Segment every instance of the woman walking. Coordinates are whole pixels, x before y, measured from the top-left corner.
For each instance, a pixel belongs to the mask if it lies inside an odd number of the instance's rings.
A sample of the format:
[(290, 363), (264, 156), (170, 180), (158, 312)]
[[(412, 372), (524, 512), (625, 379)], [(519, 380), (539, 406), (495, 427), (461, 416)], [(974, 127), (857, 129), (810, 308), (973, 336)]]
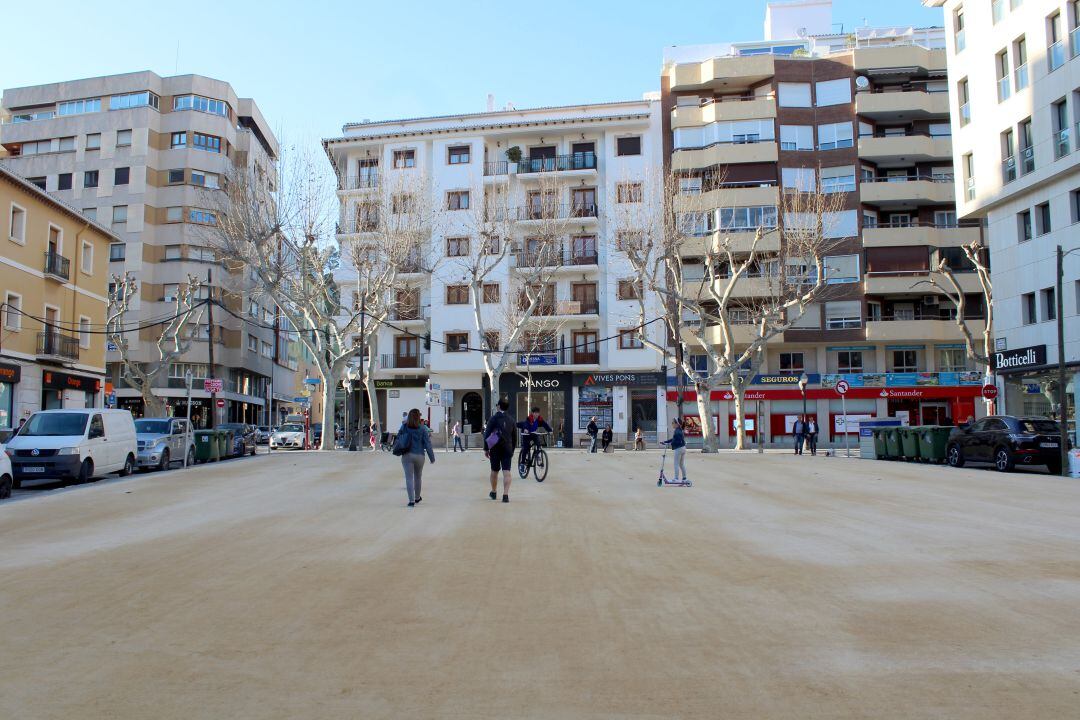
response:
[(676, 418), (672, 422), (672, 427), (673, 431), (670, 439), (662, 441), (663, 444), (669, 444), (674, 453), (674, 482), (680, 482), (680, 471), (681, 473), (681, 481), (685, 481), (688, 479), (685, 466), (685, 444), (682, 421)]
[(432, 463), (436, 462), (428, 428), (421, 423), (421, 415), (419, 410), (414, 408), (408, 412), (407, 416), (398, 432), (398, 439), (394, 441), (407, 448), (401, 459), (405, 477), (405, 483), (409, 501), (408, 506), (413, 507), (421, 501), (421, 483), (425, 452)]
[(461, 423), (456, 421), (452, 429), (452, 433), (454, 445), (454, 453), (458, 452), (459, 448), (463, 453), (465, 450), (462, 443), (461, 428)]

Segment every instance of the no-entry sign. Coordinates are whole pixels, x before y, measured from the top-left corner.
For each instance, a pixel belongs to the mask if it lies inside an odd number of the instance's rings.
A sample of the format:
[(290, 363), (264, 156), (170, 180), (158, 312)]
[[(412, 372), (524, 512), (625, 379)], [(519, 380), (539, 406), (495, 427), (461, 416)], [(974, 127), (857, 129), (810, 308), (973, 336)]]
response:
[(996, 385), (992, 384), (986, 384), (982, 386), (981, 391), (982, 397), (988, 400), (995, 399), (998, 395), (998, 389)]
[(217, 407), (220, 408), (224, 408), (225, 406), (225, 400), (219, 398), (216, 402)]
[(849, 390), (850, 386), (848, 382), (843, 380), (839, 380), (835, 386), (835, 390), (838, 394), (842, 396), (846, 394)]

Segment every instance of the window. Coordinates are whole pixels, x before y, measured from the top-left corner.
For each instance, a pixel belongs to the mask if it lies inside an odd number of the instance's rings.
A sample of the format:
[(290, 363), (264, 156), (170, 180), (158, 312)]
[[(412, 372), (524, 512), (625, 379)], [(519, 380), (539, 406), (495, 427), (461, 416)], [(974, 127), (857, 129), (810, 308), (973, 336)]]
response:
[(93, 170), (95, 171), (84, 171), (84, 188), (94, 188), (98, 187), (99, 175), (99, 171)]
[(616, 249), (622, 251), (628, 251), (642, 248), (644, 241), (644, 233), (640, 231), (628, 231), (618, 231), (616, 235)]
[(79, 343), (81, 348), (86, 349), (90, 348), (91, 332), (91, 318), (84, 316), (80, 316), (79, 321)]
[(258, 345), (259, 339), (254, 335), (248, 333), (247, 340), (247, 348), (249, 352), (258, 352)]
[(965, 185), (965, 198), (970, 201), (975, 199), (976, 195), (976, 187), (974, 173), (974, 162), (972, 153), (967, 153), (962, 156), (962, 161), (963, 177)]
[(782, 150), (798, 150), (811, 151), (814, 149), (813, 138), (813, 126), (807, 125), (780, 125), (780, 141)]
[(415, 168), (416, 164), (415, 155), (415, 150), (397, 150), (393, 152), (393, 167), (397, 169)]
[(80, 262), (80, 268), (83, 273), (89, 275), (93, 274), (93, 269), (94, 247), (92, 242), (83, 240), (81, 245)]
[(482, 252), (487, 255), (499, 255), (501, 251), (501, 242), (500, 238), (496, 236), (488, 237), (486, 242), (482, 247)]
[(470, 195), (469, 191), (451, 191), (447, 193), (447, 210), (467, 210), (470, 206)]
[(1004, 15), (1004, 8), (1005, 0), (991, 0), (991, 8), (992, 24), (996, 24), (1002, 20)]
[(221, 153), (221, 138), (214, 136), (197, 132), (192, 133), (192, 147), (197, 150), (214, 153)]
[(228, 117), (228, 105), (223, 101), (196, 95), (183, 95), (181, 96), (175, 96), (173, 100), (173, 111), (193, 110)]
[(469, 255), (469, 237), (458, 237), (456, 238), (446, 238), (446, 257), (463, 257)]
[(616, 156), (635, 156), (641, 154), (641, 136), (633, 136), (631, 137), (621, 137), (616, 139)]
[(82, 212), (90, 221), (95, 222), (97, 221), (97, 208), (83, 208)]
[(1021, 35), (1013, 44), (1013, 62), (1014, 88), (1016, 93), (1028, 87), (1029, 83), (1029, 79), (1027, 70), (1026, 41), (1025, 37)]
[(852, 147), (853, 143), (853, 125), (849, 122), (838, 123), (818, 125), (817, 131), (818, 135), (818, 150), (828, 150)]
[(1043, 235), (1051, 232), (1051, 225), (1050, 206), (1048, 202), (1040, 204), (1035, 207), (1036, 235)]
[(123, 130), (118, 130), (116, 137), (116, 146), (121, 147), (130, 146), (132, 143), (132, 130), (128, 129)]
[(408, 194), (394, 194), (391, 199), (391, 210), (393, 214), (407, 214), (411, 212), (412, 204), (412, 196)]
[(855, 166), (836, 166), (836, 167), (821, 168), (821, 188), (822, 192), (830, 193), (835, 192), (854, 192), (855, 188)]
[(181, 246), (177, 244), (165, 246), (165, 260), (168, 261), (181, 260), (182, 258)]
[(174, 132), (171, 134), (170, 145), (171, 148), (175, 148), (186, 147), (187, 141), (187, 132)]
[(10, 212), (9, 233), (9, 238), (13, 241), (21, 244), (25, 244), (26, 217), (26, 213), (24, 209), (12, 203)]
[(966, 41), (964, 15), (964, 11), (962, 6), (955, 8), (953, 15), (954, 41), (955, 48), (955, 52), (959, 53), (965, 49), (966, 45)]
[(919, 372), (918, 359), (918, 351), (913, 349), (896, 349), (892, 351), (893, 355), (893, 372), (899, 373), (912, 372)]
[(482, 287), (482, 302), (486, 304), (496, 304), (500, 302), (500, 298), (501, 286), (497, 283), (485, 283)]
[(86, 149), (91, 150), (100, 149), (100, 133), (86, 134)]
[(959, 125), (962, 127), (968, 124), (971, 120), (969, 100), (969, 85), (968, 81), (965, 77), (957, 82), (957, 94), (959, 113)]
[(782, 374), (789, 374), (800, 373), (804, 371), (804, 353), (800, 352), (783, 352), (779, 354), (779, 369)]
[(126, 245), (122, 243), (114, 243), (110, 245), (109, 258), (110, 262), (119, 261), (124, 261), (126, 257)]
[(639, 335), (639, 331), (636, 327), (631, 329), (619, 329), (619, 349), (642, 349), (644, 345)]
[(944, 211), (935, 211), (934, 216), (934, 226), (937, 228), (954, 228), (958, 226), (956, 212), (953, 210), (946, 210)]
[(220, 189), (220, 177), (217, 173), (213, 173), (199, 170), (192, 170), (191, 177), (191, 184), (196, 185), (203, 186), (209, 189)]
[(1071, 222), (1074, 223), (1080, 222), (1080, 190), (1074, 190), (1069, 193), (1070, 216)]
[(837, 368), (839, 373), (863, 373), (863, 355), (862, 351), (838, 351), (837, 356)]
[(851, 102), (851, 81), (847, 78), (816, 82), (816, 106), (821, 107), (835, 105), (847, 104)]
[(60, 102), (57, 106), (57, 115), (63, 116), (89, 113), (101, 111), (101, 99), (97, 98)]
[(1022, 321), (1024, 325), (1030, 325), (1038, 322), (1038, 317), (1036, 295), (1032, 292), (1021, 295), (1021, 303)]
[(58, 175), (58, 179), (57, 190), (70, 190), (72, 187), (72, 173), (62, 173)]
[(826, 329), (830, 330), (847, 329), (856, 329), (862, 327), (862, 303), (858, 300), (850, 301), (837, 301), (825, 303), (825, 309)]
[(1051, 287), (1042, 290), (1040, 294), (1042, 303), (1042, 313), (1043, 321), (1052, 321), (1056, 319), (1056, 305), (1055, 288)]
[(828, 284), (856, 283), (860, 281), (860, 257), (857, 253), (848, 255), (825, 256), (825, 273)]
[(273, 347), (271, 343), (266, 341), (261, 341), (261, 352), (262, 356), (268, 358), (272, 358), (273, 354)]
[(118, 95), (110, 97), (109, 110), (117, 110), (148, 106), (159, 110), (159, 99), (157, 95), (148, 91)]
[(446, 352), (468, 352), (469, 333), (446, 333), (445, 337), (446, 347)]
[(179, 206), (175, 206), (166, 208), (166, 223), (173, 223), (182, 222), (183, 216), (183, 208)]
[(211, 211), (203, 209), (193, 208), (188, 211), (188, 220), (192, 223), (210, 225), (216, 225), (216, 217)]
[(999, 103), (1008, 99), (1011, 95), (1011, 85), (1010, 81), (1011, 73), (1009, 67), (1007, 54), (1007, 50), (1001, 50), (995, 57), (995, 69), (997, 80), (997, 95)]
[(463, 164), (468, 164), (470, 161), (470, 146), (455, 146), (448, 148), (448, 164), (452, 165)]
[(114, 185), (125, 185), (129, 184), (130, 174), (130, 167), (118, 167), (114, 169)]
[(617, 290), (617, 299), (622, 300), (636, 300), (641, 298), (643, 294), (643, 288), (642, 281), (638, 280), (623, 279), (618, 281)]
[(124, 204), (119, 206), (114, 206), (112, 210), (112, 223), (116, 224), (121, 223), (126, 223), (128, 218), (128, 207)]
[(1020, 149), (1021, 169), (1021, 174), (1026, 174), (1032, 172), (1035, 168), (1035, 163), (1031, 119), (1027, 118), (1019, 123), (1018, 129)]
[(780, 82), (778, 90), (779, 105), (782, 107), (812, 107), (810, 83), (790, 83)]
[(966, 350), (962, 347), (938, 347), (937, 371), (942, 372), (959, 372), (967, 370)]
[(812, 192), (816, 190), (816, 171), (812, 168), (782, 167), (782, 186), (786, 189), (790, 189), (803, 192)]
[(1054, 12), (1046, 19), (1047, 37), (1047, 58), (1048, 72), (1052, 72), (1063, 65), (1066, 59), (1065, 47), (1062, 41), (1063, 39), (1061, 16), (1060, 12)]
[(216, 261), (215, 251), (211, 248), (198, 246), (189, 246), (188, 258), (193, 261), (214, 262)]
[(719, 213), (719, 221), (721, 229), (728, 230), (744, 231), (755, 230), (760, 227), (773, 228), (777, 227), (777, 210), (775, 206), (755, 206), (750, 207), (720, 208)]
[(469, 303), (469, 285), (446, 285), (446, 305), (460, 305)]
[(643, 187), (641, 183), (620, 183), (616, 185), (617, 203), (637, 203), (642, 202), (643, 196)]
[(496, 331), (485, 331), (483, 335), (483, 340), (485, 347), (485, 349), (494, 351), (501, 349), (500, 333)]
[(58, 152), (74, 152), (76, 148), (75, 145), (75, 139), (74, 135), (69, 137), (62, 137), (58, 139)]
[(679, 194), (686, 195), (699, 195), (702, 190), (702, 177), (679, 177)]
[(182, 184), (185, 182), (185, 169), (172, 169), (168, 171), (168, 181), (169, 185)]
[(1054, 156), (1056, 160), (1068, 154), (1070, 150), (1069, 143), (1069, 122), (1067, 114), (1067, 108), (1065, 98), (1055, 102), (1051, 106), (1051, 115), (1053, 123), (1053, 132), (1052, 145), (1054, 149)]
[(20, 331), (22, 317), (21, 310), (22, 296), (16, 293), (7, 292), (5, 300), (6, 304), (3, 310), (3, 325), (5, 329), (15, 331)]

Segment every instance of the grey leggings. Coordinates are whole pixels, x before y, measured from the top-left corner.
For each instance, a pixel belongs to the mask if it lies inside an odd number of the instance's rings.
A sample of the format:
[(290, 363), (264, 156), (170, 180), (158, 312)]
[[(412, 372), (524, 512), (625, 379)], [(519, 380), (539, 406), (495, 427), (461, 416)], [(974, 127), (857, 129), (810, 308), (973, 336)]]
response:
[[(686, 479), (685, 456), (686, 450), (685, 446), (674, 449), (674, 479)], [(681, 477), (680, 474), (680, 468), (681, 470)]]
[(407, 453), (400, 457), (404, 471), (406, 488), (408, 495), (409, 502), (415, 502), (416, 498), (421, 496), (421, 491), (422, 473), (426, 458), (423, 454), (417, 453)]

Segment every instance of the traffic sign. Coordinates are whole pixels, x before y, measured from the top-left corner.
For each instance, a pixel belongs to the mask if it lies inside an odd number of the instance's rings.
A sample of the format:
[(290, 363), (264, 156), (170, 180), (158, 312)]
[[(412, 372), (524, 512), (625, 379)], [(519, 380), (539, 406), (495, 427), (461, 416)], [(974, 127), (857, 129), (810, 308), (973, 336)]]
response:
[(309, 377), (304, 380), (305, 384), (316, 385), (321, 384), (321, 378), (316, 378)]
[(225, 406), (225, 401), (223, 398), (219, 398), (216, 402), (217, 407), (220, 408), (224, 408)]
[(208, 393), (218, 393), (223, 391), (223, 379), (215, 378), (208, 378), (204, 380), (204, 391)]
[(835, 390), (839, 395), (843, 396), (849, 391), (850, 387), (849, 383), (845, 380), (841, 380), (836, 383)]
[(983, 385), (981, 389), (982, 398), (989, 400), (995, 399), (998, 395), (998, 389), (996, 385), (987, 383)]
[(302, 396), (292, 398), (294, 403), (305, 404), (309, 403), (310, 398)]
[(111, 341), (107, 341), (106, 346), (107, 351), (112, 352), (118, 352), (118, 347), (116, 343), (110, 340)]

